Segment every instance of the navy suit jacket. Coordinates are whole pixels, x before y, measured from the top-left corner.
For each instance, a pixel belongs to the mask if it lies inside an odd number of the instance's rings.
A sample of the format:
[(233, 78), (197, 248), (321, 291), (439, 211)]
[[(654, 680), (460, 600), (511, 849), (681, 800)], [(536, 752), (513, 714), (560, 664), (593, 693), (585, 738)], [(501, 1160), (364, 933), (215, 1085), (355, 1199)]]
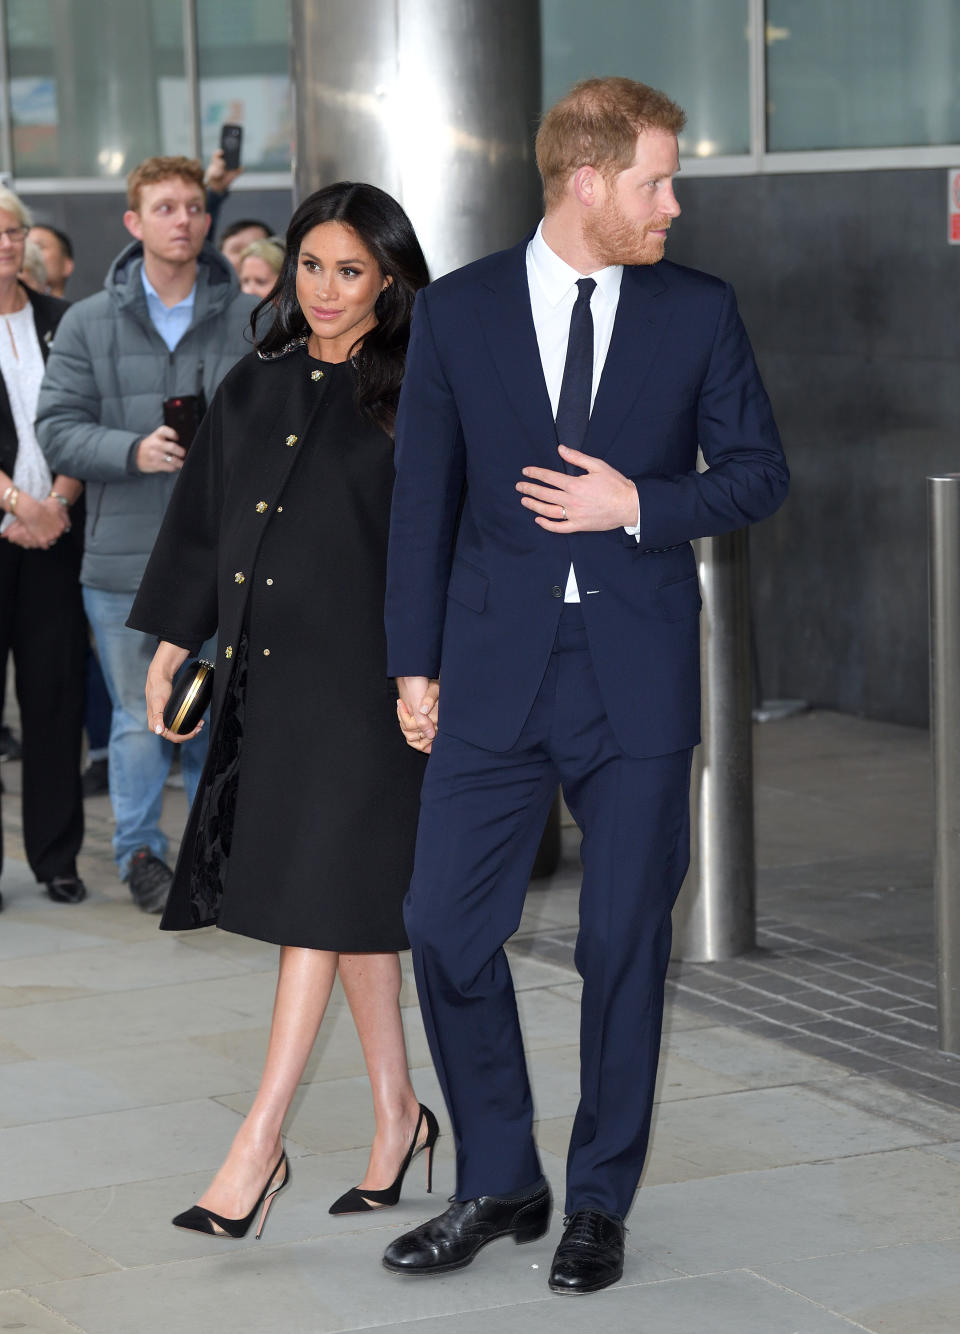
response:
[[(625, 753), (648, 757), (692, 746), (699, 740), (699, 588), (691, 540), (736, 529), (772, 514), (787, 494), (788, 473), (772, 412), (730, 286), (715, 277), (670, 263), (625, 268), (613, 333), (583, 447), (635, 481), (640, 499), (640, 540), (617, 530), (559, 535), (540, 529), (514, 489), (525, 465), (563, 469), (531, 313), (524, 242), (439, 279), (418, 294), (398, 415), (386, 611), (389, 673), (440, 677), (441, 729), (488, 750), (506, 750), (515, 743), (540, 685), (556, 633), (570, 561), (576, 571), (590, 651), (609, 721)], [(708, 471), (696, 472), (698, 444)]]

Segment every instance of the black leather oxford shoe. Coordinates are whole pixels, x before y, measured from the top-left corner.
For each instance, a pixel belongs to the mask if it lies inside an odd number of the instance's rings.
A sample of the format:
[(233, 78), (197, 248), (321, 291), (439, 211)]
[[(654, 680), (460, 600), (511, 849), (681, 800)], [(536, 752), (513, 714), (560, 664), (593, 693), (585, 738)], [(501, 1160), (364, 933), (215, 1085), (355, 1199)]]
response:
[(552, 1291), (565, 1294), (584, 1294), (597, 1291), (619, 1281), (623, 1272), (625, 1228), (623, 1222), (599, 1211), (582, 1209), (565, 1218), (565, 1231), (555, 1253), (548, 1284)]
[(531, 1242), (543, 1236), (549, 1229), (552, 1205), (549, 1185), (542, 1179), (527, 1190), (504, 1197), (484, 1196), (453, 1204), (442, 1214), (396, 1239), (387, 1249), (383, 1258), (383, 1265), (392, 1272), (425, 1275), (449, 1272), (468, 1265), (483, 1246), (500, 1237), (513, 1236), (516, 1243)]

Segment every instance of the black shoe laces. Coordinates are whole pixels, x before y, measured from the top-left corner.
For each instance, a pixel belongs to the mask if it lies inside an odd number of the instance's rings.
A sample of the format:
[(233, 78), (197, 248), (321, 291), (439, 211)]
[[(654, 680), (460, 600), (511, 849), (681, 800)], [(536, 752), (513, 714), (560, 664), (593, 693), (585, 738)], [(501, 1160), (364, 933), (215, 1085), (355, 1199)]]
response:
[(566, 1229), (562, 1243), (569, 1243), (579, 1246), (588, 1246), (597, 1247), (605, 1245), (603, 1233), (605, 1224), (614, 1226), (613, 1221), (597, 1211), (579, 1211), (571, 1215), (565, 1216), (563, 1222)]

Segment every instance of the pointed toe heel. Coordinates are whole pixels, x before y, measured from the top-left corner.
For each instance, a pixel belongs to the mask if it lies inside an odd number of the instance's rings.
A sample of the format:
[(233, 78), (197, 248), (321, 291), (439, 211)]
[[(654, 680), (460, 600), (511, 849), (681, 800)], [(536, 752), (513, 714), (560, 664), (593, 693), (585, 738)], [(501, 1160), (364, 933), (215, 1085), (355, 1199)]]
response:
[[(387, 1189), (377, 1190), (354, 1187), (347, 1191), (330, 1206), (329, 1213), (333, 1215), (366, 1212), (396, 1205), (399, 1200), (404, 1179), (411, 1162), (419, 1153), (424, 1152), (426, 1156), (427, 1188), (428, 1193), (432, 1192), (433, 1149), (439, 1136), (439, 1127), (436, 1117), (430, 1109), (421, 1104), (416, 1129), (395, 1181)], [(418, 1144), (421, 1129), (425, 1124), (427, 1133), (422, 1143)]]
[(258, 1210), (260, 1215), (255, 1237), (260, 1238), (267, 1215), (275, 1197), (290, 1179), (289, 1163), (285, 1151), (268, 1177), (264, 1189), (247, 1216), (238, 1219), (228, 1218), (196, 1205), (173, 1218), (172, 1224), (177, 1227), (210, 1235), (240, 1239), (246, 1235)]

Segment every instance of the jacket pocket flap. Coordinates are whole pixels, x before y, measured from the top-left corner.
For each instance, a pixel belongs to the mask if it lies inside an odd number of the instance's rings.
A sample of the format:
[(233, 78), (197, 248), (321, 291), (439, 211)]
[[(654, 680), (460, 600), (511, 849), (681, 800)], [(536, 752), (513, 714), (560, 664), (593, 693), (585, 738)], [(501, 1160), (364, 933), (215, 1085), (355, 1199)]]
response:
[(662, 616), (669, 621), (679, 620), (696, 615), (701, 607), (701, 600), (698, 576), (694, 574), (661, 586), (655, 591)]
[(461, 562), (456, 562), (453, 566), (448, 586), (448, 597), (477, 612), (484, 611), (488, 582), (487, 577), (479, 571)]

